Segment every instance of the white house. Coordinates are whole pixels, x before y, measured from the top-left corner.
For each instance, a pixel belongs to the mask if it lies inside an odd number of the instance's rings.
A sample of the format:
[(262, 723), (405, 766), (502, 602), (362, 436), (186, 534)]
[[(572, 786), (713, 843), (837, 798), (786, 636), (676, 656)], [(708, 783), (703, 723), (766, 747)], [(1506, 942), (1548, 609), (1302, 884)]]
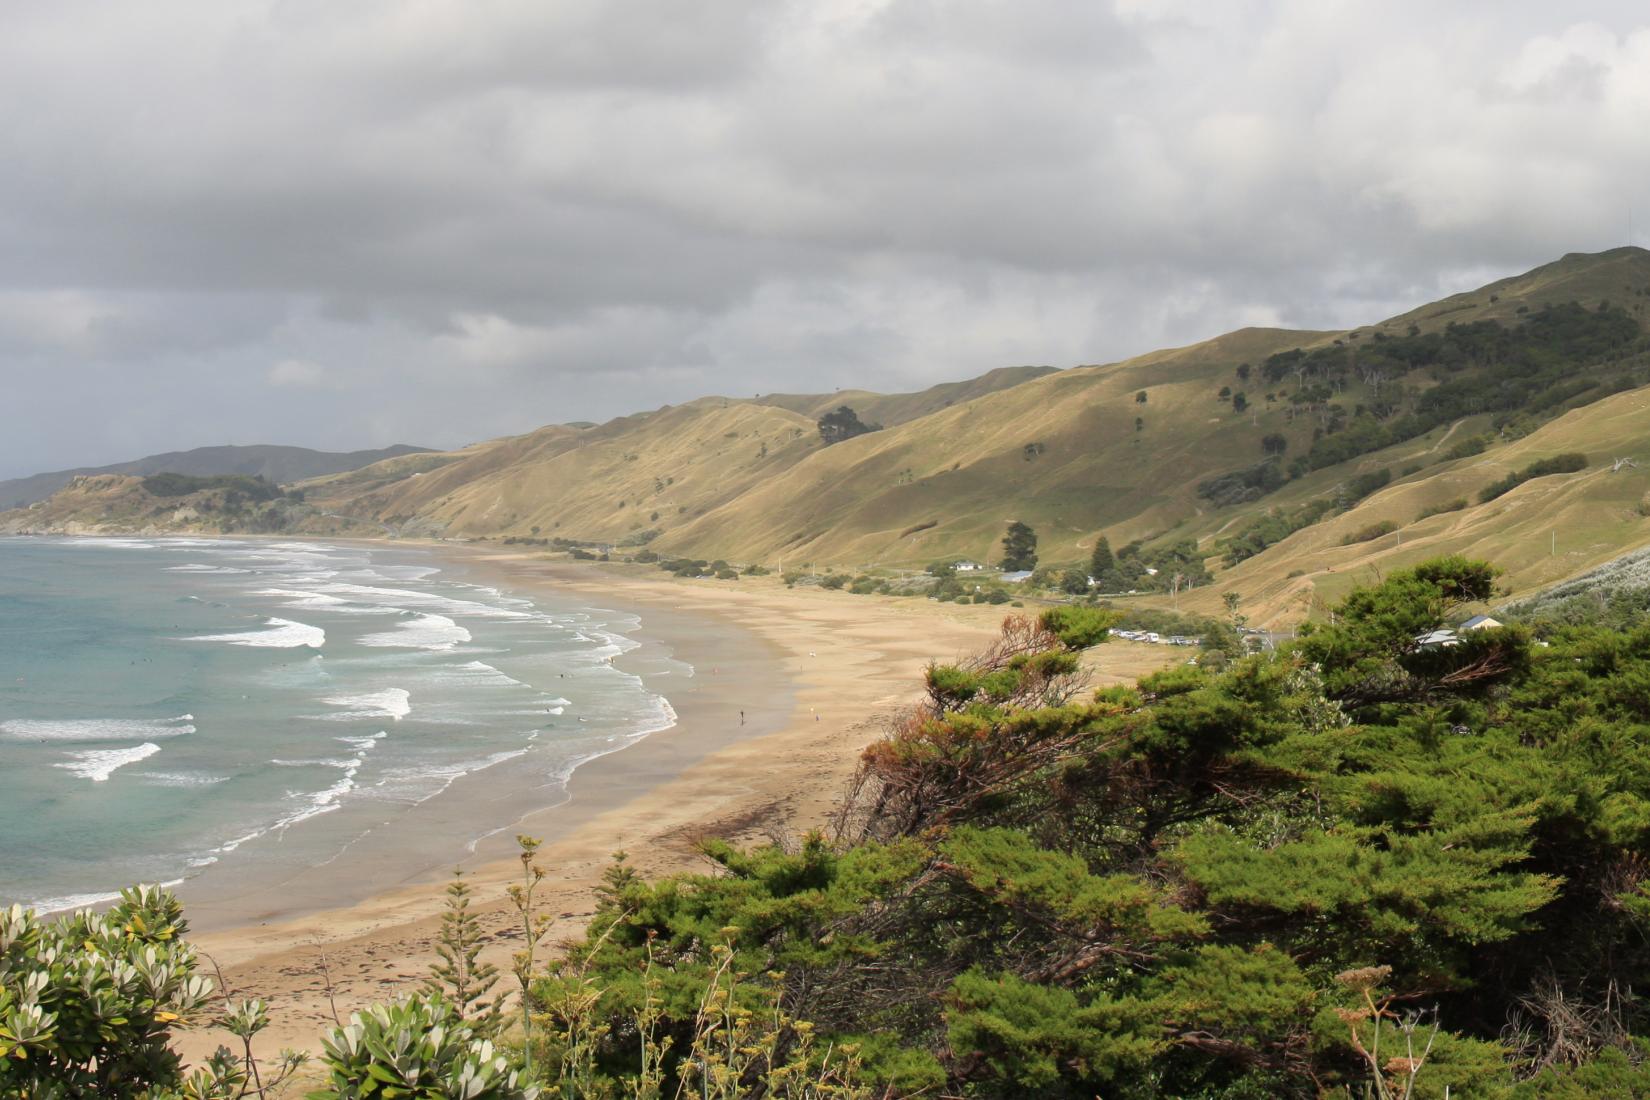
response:
[(987, 568), (981, 563), (970, 560), (959, 560), (953, 563), (953, 570), (960, 573), (980, 571)]

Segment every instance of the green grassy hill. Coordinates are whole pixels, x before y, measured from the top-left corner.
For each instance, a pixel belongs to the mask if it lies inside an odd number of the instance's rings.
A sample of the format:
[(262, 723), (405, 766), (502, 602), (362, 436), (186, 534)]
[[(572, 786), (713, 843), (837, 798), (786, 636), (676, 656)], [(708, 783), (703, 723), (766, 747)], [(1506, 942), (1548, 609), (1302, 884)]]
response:
[[(1217, 588), (1181, 597), (1180, 608), (1214, 614), (1224, 591), (1238, 591), (1257, 623), (1294, 621), (1395, 569), (1448, 552), (1496, 561), (1506, 572), (1500, 583), (1511, 595), (1526, 594), (1611, 560), (1628, 549), (1650, 543), (1650, 386), (1613, 395), (1565, 414), (1521, 438), (1457, 459), (1447, 459), (1442, 430), (1435, 439), (1365, 459), (1367, 467), (1431, 460), (1422, 470), (1398, 479), (1347, 510), (1301, 530), (1254, 557), (1218, 574)], [(1568, 453), (1584, 453), (1589, 465), (1581, 471), (1536, 477), (1485, 503), (1479, 497), (1494, 481), (1537, 461)], [(1286, 506), (1314, 492), (1328, 492), (1334, 471), (1278, 495), (1277, 506)], [(1349, 541), (1383, 523), (1396, 529), (1367, 541)], [(1614, 459), (1636, 457), (1640, 465), (1614, 469)], [(1443, 506), (1465, 501), (1464, 508), (1425, 515)], [(1209, 535), (1203, 544), (1213, 548), (1219, 536)]]
[[(1642, 412), (1650, 379), (1650, 252), (1627, 248), (1566, 258), (1375, 324), (1338, 333), (1253, 328), (1103, 366), (1007, 369), (914, 394), (770, 395), (749, 400), (713, 397), (591, 426), (560, 425), (447, 453), (407, 455), (303, 484), (309, 503), (331, 520), (400, 534), (600, 541), (704, 558), (841, 567), (918, 566), (942, 557), (995, 558), (1004, 526), (1018, 519), (1037, 529), (1044, 565), (1080, 565), (1102, 534), (1117, 548), (1138, 540), (1149, 552), (1184, 543), (1214, 571), (1214, 583), (1178, 597), (1180, 606), (1210, 612), (1226, 591), (1238, 591), (1259, 620), (1292, 620), (1342, 593), (1352, 577), (1442, 552), (1465, 551), (1506, 564), (1515, 589), (1552, 582), (1650, 540), (1638, 507), (1648, 485), (1635, 470), (1601, 473), (1611, 459), (1638, 455), (1650, 428)], [(1532, 462), (1571, 452), (1586, 454), (1585, 471), (1537, 478), (1488, 503), (1477, 497), (1490, 482)], [(843, 403), (885, 428), (826, 447), (814, 421)]]

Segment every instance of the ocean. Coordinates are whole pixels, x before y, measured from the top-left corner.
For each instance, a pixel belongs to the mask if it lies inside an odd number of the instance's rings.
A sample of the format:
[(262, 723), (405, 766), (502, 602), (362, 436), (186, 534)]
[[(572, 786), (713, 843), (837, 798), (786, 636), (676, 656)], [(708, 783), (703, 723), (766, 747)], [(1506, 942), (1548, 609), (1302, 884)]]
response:
[[(424, 550), (323, 542), (155, 538), (0, 538), (0, 902), (59, 909), (95, 903), (136, 882), (186, 883), (204, 874), (240, 881), (280, 881), (352, 853), (398, 853), (408, 872), (462, 861), (479, 839), (508, 829), (524, 810), (560, 802), (574, 767), (674, 724), (669, 701), (613, 660), (638, 645), (634, 616), (503, 592)], [(462, 805), (437, 808), (456, 783), (469, 792)], [(651, 672), (690, 677), (691, 666), (660, 657), (671, 665)]]

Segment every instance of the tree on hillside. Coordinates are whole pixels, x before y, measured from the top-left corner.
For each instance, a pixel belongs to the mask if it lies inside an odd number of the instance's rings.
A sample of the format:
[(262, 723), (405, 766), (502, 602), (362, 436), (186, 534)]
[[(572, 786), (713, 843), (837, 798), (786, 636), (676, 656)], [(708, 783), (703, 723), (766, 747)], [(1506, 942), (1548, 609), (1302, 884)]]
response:
[(1288, 445), (1288, 439), (1281, 433), (1272, 433), (1263, 437), (1262, 442), (1263, 453), (1269, 456), (1281, 455), (1286, 452)]
[(1002, 543), (1004, 552), (1000, 565), (1002, 569), (1011, 571), (1035, 569), (1037, 561), (1037, 536), (1030, 526), (1020, 521), (1014, 521), (1008, 527)]
[(867, 424), (861, 421), (857, 413), (849, 406), (843, 405), (821, 417), (817, 422), (818, 430), (825, 445), (829, 446), (857, 436), (880, 430), (882, 426), (878, 424)]
[(1097, 541), (1091, 556), (1089, 568), (1090, 575), (1097, 579), (1115, 568), (1116, 561), (1108, 540), (1103, 534)]
[(1144, 404), (1148, 402), (1147, 391), (1141, 389), (1135, 396), (1135, 402), (1138, 404)]

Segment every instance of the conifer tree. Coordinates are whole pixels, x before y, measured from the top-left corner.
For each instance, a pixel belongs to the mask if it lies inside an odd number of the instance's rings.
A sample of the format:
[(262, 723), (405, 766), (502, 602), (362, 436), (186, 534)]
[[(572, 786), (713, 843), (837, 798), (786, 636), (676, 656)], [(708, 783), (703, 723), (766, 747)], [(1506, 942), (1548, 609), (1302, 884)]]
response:
[(1089, 567), (1089, 573), (1097, 580), (1115, 568), (1115, 558), (1108, 539), (1103, 534), (1096, 542)]
[(479, 959), (484, 937), (476, 917), (470, 908), (473, 893), (460, 870), (456, 870), (446, 891), (447, 897), (436, 948), (440, 961), (434, 964), (423, 986), (430, 994), (443, 996), (481, 1035), (495, 1034), (500, 1024), (499, 998), (488, 998), (499, 979), (498, 968)]
[(1037, 536), (1030, 526), (1020, 521), (1013, 521), (1008, 527), (1002, 543), (1003, 555), (1000, 565), (1003, 570), (1029, 570), (1035, 568), (1037, 560)]

